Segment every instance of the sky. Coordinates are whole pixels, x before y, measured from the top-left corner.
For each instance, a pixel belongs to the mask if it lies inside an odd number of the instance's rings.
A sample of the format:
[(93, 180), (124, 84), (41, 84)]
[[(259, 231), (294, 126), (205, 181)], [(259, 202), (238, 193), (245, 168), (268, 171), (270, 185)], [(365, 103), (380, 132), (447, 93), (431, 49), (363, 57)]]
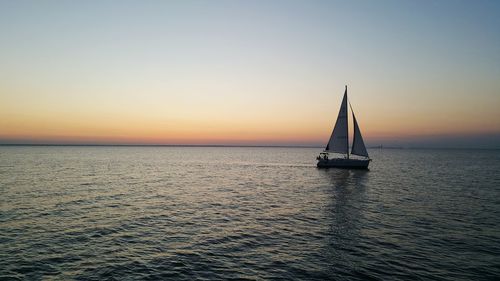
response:
[(208, 144), (245, 145), (324, 145), (328, 140), (337, 116), (345, 85), (366, 143), (376, 145), (500, 148), (500, 1), (278, 1), (6, 1), (0, 0), (0, 143), (103, 144)]

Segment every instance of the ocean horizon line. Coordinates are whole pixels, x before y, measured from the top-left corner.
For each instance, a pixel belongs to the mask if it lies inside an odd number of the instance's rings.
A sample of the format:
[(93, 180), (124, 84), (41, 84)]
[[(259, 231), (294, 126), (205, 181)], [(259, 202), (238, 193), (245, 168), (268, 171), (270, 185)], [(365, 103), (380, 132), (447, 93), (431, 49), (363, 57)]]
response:
[(115, 146), (124, 147), (267, 147), (274, 148), (272, 147), (280, 148), (278, 147), (289, 148), (321, 148), (324, 146), (304, 145), (248, 145), (240, 144), (242, 145), (234, 144), (236, 145), (226, 144), (70, 144), (48, 143), (38, 143), (34, 144), (24, 143), (0, 143), (0, 146), (109, 146), (111, 147)]
[[(309, 145), (255, 145), (233, 144), (235, 145), (227, 144), (74, 144), (52, 143), (38, 143), (34, 144), (26, 143), (0, 143), (0, 146), (6, 146), (10, 147), (15, 146), (22, 146), (26, 147), (31, 146), (37, 146), (44, 147), (42, 146), (57, 147), (219, 147), (236, 148), (240, 147), (257, 148), (322, 148), (325, 146)], [(444, 147), (422, 146), (385, 146), (381, 147), (377, 145), (366, 147), (370, 149), (413, 149), (417, 150), (420, 149), (443, 150), (500, 150), (500, 148), (468, 147)]]

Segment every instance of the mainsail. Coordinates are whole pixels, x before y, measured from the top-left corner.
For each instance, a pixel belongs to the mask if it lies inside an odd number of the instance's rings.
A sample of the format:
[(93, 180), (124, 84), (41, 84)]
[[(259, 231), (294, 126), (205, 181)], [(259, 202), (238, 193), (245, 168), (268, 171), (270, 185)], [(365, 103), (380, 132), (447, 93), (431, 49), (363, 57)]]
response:
[(348, 154), (348, 117), (347, 110), (348, 112), (347, 101), (347, 85), (345, 91), (343, 98), (337, 120), (333, 131), (325, 150), (327, 152), (335, 152), (339, 153)]
[(355, 117), (354, 112), (352, 112), (353, 119), (354, 125), (354, 130), (353, 143), (352, 147), (351, 154), (362, 156), (369, 157), (362, 137), (358, 124)]

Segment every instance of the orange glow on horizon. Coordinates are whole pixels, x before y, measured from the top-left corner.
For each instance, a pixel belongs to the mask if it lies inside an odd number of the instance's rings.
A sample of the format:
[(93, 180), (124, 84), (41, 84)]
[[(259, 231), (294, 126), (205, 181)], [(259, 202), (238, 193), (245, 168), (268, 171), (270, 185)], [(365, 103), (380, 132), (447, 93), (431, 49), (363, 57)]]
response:
[[(16, 142), (40, 143), (105, 144), (147, 144), (202, 145), (206, 144), (247, 145), (324, 145), (330, 136), (334, 120), (323, 120), (315, 123), (309, 120), (288, 123), (281, 121), (264, 123), (260, 120), (254, 121), (244, 120), (220, 121), (206, 120), (159, 120), (117, 117), (107, 122), (86, 118), (85, 122), (80, 119), (70, 120), (43, 118), (14, 118), (10, 120), (4, 119), (0, 122), (0, 139), (3, 143)], [(465, 135), (497, 133), (472, 123), (467, 128), (462, 124), (438, 123), (430, 126), (425, 123), (419, 123), (420, 120), (407, 120), (385, 124), (383, 119), (362, 120), (369, 115), (365, 112), (359, 120), (364, 139), (368, 143), (388, 140), (407, 139), (438, 135)]]

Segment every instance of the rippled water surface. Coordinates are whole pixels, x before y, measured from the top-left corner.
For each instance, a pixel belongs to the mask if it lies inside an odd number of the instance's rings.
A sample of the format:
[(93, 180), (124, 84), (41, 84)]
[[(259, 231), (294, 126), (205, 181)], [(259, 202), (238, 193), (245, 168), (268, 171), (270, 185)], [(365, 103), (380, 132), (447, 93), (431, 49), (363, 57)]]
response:
[(107, 147), (0, 147), (0, 278), (29, 279), (127, 280), (144, 279), (191, 280), (195, 279), (372, 280), (492, 280), (500, 277), (500, 152), (492, 150), (371, 150), (372, 162), (368, 171), (330, 169), (317, 170), (314, 159), (320, 149), (298, 148)]

